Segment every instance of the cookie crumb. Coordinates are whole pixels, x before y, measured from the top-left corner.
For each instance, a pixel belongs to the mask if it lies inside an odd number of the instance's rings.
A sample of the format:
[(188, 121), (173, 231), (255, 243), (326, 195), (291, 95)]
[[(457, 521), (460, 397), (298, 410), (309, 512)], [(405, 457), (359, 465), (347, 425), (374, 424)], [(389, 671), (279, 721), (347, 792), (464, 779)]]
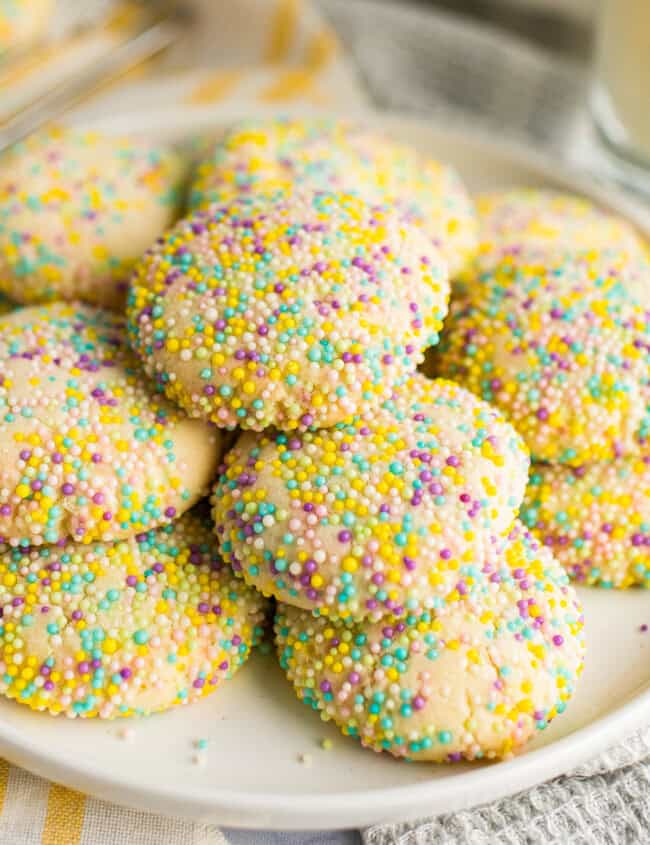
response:
[(332, 749), (333, 745), (332, 741), (328, 738), (323, 738), (320, 742), (320, 746), (323, 750), (328, 751)]
[(302, 764), (309, 768), (312, 764), (312, 756), (307, 753), (298, 753), (298, 761)]

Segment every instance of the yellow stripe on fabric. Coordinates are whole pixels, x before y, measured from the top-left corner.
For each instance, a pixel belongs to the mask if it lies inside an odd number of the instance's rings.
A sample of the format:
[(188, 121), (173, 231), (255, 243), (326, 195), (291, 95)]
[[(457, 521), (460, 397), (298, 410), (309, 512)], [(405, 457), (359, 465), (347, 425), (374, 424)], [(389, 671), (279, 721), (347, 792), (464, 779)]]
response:
[(0, 814), (1, 814), (4, 803), (7, 790), (7, 786), (9, 775), (9, 764), (4, 759), (0, 759)]
[(277, 4), (271, 28), (270, 37), (265, 57), (266, 61), (275, 64), (285, 62), (290, 51), (297, 27), (301, 0), (276, 0)]
[(259, 97), (260, 101), (270, 103), (275, 103), (287, 101), (308, 95), (311, 91), (313, 87), (315, 79), (314, 75), (311, 71), (295, 69), (297, 70), (289, 70), (279, 75), (268, 87), (261, 91)]
[(109, 17), (105, 24), (106, 28), (110, 32), (122, 36), (134, 33), (143, 20), (143, 9), (141, 3), (134, 3), (129, 0), (125, 0), (125, 2), (121, 2), (111, 9)]
[(225, 70), (210, 75), (201, 81), (185, 98), (185, 102), (196, 105), (203, 104), (213, 104), (223, 100), (231, 94), (240, 82), (244, 75), (242, 71), (238, 70)]
[(44, 68), (51, 62), (64, 57), (66, 53), (77, 48), (84, 40), (84, 36), (73, 36), (63, 44), (55, 44), (51, 46), (44, 46), (9, 64), (0, 75), (0, 90), (11, 85), (24, 81), (38, 70)]
[(306, 67), (313, 72), (320, 72), (327, 65), (338, 51), (338, 40), (332, 31), (326, 28), (314, 34), (309, 41), (306, 50)]
[(312, 36), (309, 40), (306, 48), (303, 68), (289, 69), (278, 74), (276, 78), (264, 89), (259, 93), (259, 100), (263, 102), (272, 103), (284, 102), (298, 98), (305, 97), (315, 102), (321, 102), (323, 98), (315, 85), (317, 77), (331, 61), (338, 51), (338, 42), (336, 37), (330, 29), (323, 28)]
[(42, 836), (41, 845), (78, 845), (81, 835), (85, 813), (86, 797), (80, 793), (52, 783), (49, 793), (47, 811)]

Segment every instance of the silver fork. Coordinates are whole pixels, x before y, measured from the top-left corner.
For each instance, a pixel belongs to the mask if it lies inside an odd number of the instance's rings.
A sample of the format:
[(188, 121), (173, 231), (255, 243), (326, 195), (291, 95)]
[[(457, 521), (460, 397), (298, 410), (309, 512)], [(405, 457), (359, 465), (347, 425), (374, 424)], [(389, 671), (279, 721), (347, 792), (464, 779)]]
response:
[(158, 54), (174, 43), (189, 24), (190, 14), (178, 6), (159, 16), (107, 54), (96, 60), (80, 74), (65, 78), (16, 111), (10, 118), (0, 123), (0, 153), (43, 125), (61, 116), (107, 83), (116, 79), (144, 61)]

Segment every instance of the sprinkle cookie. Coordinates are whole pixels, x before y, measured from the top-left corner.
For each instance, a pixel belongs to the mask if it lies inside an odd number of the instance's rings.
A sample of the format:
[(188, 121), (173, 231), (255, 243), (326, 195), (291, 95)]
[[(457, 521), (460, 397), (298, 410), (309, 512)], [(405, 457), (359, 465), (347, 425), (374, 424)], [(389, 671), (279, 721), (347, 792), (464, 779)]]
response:
[(54, 0), (0, 0), (0, 62), (9, 52), (20, 51), (30, 46), (45, 33), (54, 7)]
[(511, 274), (517, 274), (519, 269), (535, 267), (552, 272), (564, 266), (571, 267), (573, 273), (580, 272), (593, 283), (597, 280), (599, 284), (617, 287), (622, 296), (633, 299), (644, 308), (650, 309), (650, 260), (644, 256), (627, 252), (617, 248), (604, 248), (578, 252), (574, 254), (525, 245), (517, 247), (507, 247), (485, 254), (474, 262), (454, 280), (454, 298), (472, 298), (480, 288), (482, 280), (509, 266)]
[(69, 537), (81, 542), (122, 538), (175, 519), (206, 493), (219, 461), (220, 434), (211, 425), (191, 420), (151, 389), (127, 346), (124, 322), (114, 314), (87, 306), (58, 303), (24, 308), (0, 319), (0, 540), (16, 545), (52, 544)]
[(27, 304), (59, 300), (81, 300), (115, 309), (123, 308), (129, 275), (136, 260), (175, 218), (180, 198), (179, 190), (183, 167), (179, 156), (148, 142), (72, 130), (49, 129), (32, 136), (0, 157), (0, 287), (11, 299)]
[(648, 353), (643, 337), (647, 329), (647, 314), (629, 297), (615, 274), (605, 272), (598, 256), (554, 264), (534, 264), (506, 261), (481, 276), (465, 298), (454, 301), (438, 354), (433, 353), (435, 373), (455, 379), (483, 398), (498, 405), (524, 438), (534, 459), (575, 465), (637, 452), (636, 433), (646, 408), (642, 385), (648, 371)]
[(344, 121), (320, 118), (309, 120), (247, 121), (236, 125), (218, 141), (211, 154), (198, 164), (190, 194), (190, 207), (202, 209), (215, 202), (222, 203), (242, 192), (285, 190), (298, 186), (320, 190), (351, 190), (373, 204), (386, 204), (397, 207), (424, 230), (443, 254), (453, 275), (462, 269), (475, 252), (477, 227), (473, 204), (457, 173), (450, 167), (420, 155), (413, 147), (395, 142), (379, 134)]
[(404, 613), (405, 609), (436, 607), (439, 598), (465, 589), (465, 578), (472, 579), (491, 535), (509, 530), (522, 498), (528, 473), (528, 456), (520, 438), (495, 410), (455, 384), (414, 376), (392, 400), (368, 417), (355, 417), (328, 430), (304, 433), (301, 437), (283, 433), (245, 434), (225, 458), (225, 468), (213, 495), (214, 518), (224, 557), (251, 584), (284, 602), (326, 614), (357, 617)]
[(37, 549), (17, 549), (0, 552), (0, 692), (31, 708), (68, 716), (110, 718), (153, 713), (181, 704), (189, 704), (213, 692), (243, 664), (260, 637), (264, 620), (264, 600), (235, 576), (217, 555), (210, 524), (192, 511), (174, 523), (113, 544), (64, 543)]
[(584, 651), (582, 610), (566, 575), (547, 550), (517, 529), (503, 551), (488, 558), (481, 567), (481, 574), (464, 593), (430, 611), (416, 612), (366, 625), (321, 617), (282, 604), (278, 608), (275, 629), (279, 659), (298, 695), (326, 721), (333, 720), (344, 734), (357, 737), (366, 748), (412, 759), (445, 762), (509, 757), (566, 708), (582, 669)]
[(128, 307), (132, 342), (151, 378), (192, 416), (210, 419), (219, 426), (260, 430), (272, 424), (286, 430), (328, 426), (375, 406), (416, 368), (426, 347), (437, 342), (449, 292), (444, 260), (421, 232), (384, 207), (371, 208), (355, 196), (340, 193), (280, 194), (241, 198), (227, 206), (216, 206), (182, 221), (143, 257), (133, 278)]
[(552, 551), (571, 576), (579, 583), (614, 588), (624, 588), (639, 584), (650, 589), (650, 457), (637, 457), (573, 468), (539, 464), (533, 466), (521, 515), (522, 520)]
[(479, 245), (477, 255), (478, 265), (484, 270), (491, 270), (506, 254), (533, 253), (557, 256), (574, 256), (579, 253), (606, 250), (617, 250), (635, 259), (643, 258), (647, 261), (650, 256), (647, 245), (627, 221), (598, 207), (586, 199), (572, 195), (532, 189), (517, 189), (508, 192), (483, 194), (477, 197), (476, 202), (479, 221)]

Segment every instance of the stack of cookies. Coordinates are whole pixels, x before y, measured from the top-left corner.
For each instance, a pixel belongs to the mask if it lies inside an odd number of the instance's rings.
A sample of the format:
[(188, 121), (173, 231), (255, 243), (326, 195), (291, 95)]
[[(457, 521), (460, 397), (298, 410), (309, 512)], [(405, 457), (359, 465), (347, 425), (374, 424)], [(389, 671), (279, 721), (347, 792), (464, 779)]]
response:
[(0, 336), (0, 691), (34, 709), (75, 716), (105, 717), (146, 714), (197, 700), (213, 690), (242, 664), (261, 635), (266, 601), (233, 574), (219, 556), (207, 510), (189, 509), (208, 493), (223, 447), (223, 435), (208, 422), (190, 419), (148, 380), (128, 345), (125, 316), (96, 306), (124, 307), (128, 278), (136, 259), (176, 216), (184, 166), (176, 154), (144, 142), (53, 130), (34, 136), (0, 160), (0, 277), (4, 293), (27, 307), (3, 305)]
[(427, 379), (415, 371), (425, 348), (435, 345), (447, 307), (449, 267), (458, 276), (475, 249), (475, 212), (455, 173), (410, 149), (341, 123), (289, 121), (269, 126), (252, 123), (228, 132), (198, 169), (190, 198), (201, 210), (180, 224), (145, 259), (133, 280), (129, 309), (134, 344), (152, 378), (190, 413), (247, 429), (229, 451), (212, 499), (215, 525), (223, 556), (248, 583), (278, 600), (275, 629), (279, 657), (300, 698), (369, 748), (411, 758), (443, 761), (509, 755), (565, 708), (582, 666), (581, 610), (560, 566), (515, 520), (528, 477), (528, 454), (520, 437), (496, 410), (452, 382)]
[[(67, 132), (38, 135), (0, 161), (0, 285), (7, 296), (28, 306), (0, 318), (0, 532), (4, 545), (0, 560), (0, 690), (36, 709), (69, 715), (109, 717), (151, 712), (204, 696), (242, 664), (259, 638), (268, 598), (276, 600), (275, 634), (279, 659), (300, 698), (369, 748), (407, 758), (440, 761), (508, 757), (566, 708), (583, 666), (583, 613), (568, 577), (550, 550), (517, 520), (528, 480), (529, 456), (570, 466), (634, 447), (640, 434), (646, 367), (642, 312), (611, 275), (636, 242), (624, 225), (607, 217), (592, 224), (606, 239), (618, 224), (625, 247), (610, 256), (581, 249), (565, 287), (559, 263), (548, 284), (507, 257), (491, 269), (484, 231), (513, 216), (507, 208), (477, 213), (455, 171), (371, 131), (337, 120), (246, 122), (223, 133), (190, 168), (176, 153), (141, 142)], [(579, 326), (567, 340), (571, 356), (543, 346), (548, 317), (536, 305), (549, 302)], [(559, 364), (558, 384), (519, 378), (535, 352)], [(530, 350), (522, 356), (504, 340), (483, 344), (481, 332), (501, 324), (512, 334), (530, 336)], [(444, 320), (446, 339), (436, 364), (451, 381), (418, 372), (427, 350), (437, 347)], [(490, 372), (488, 396), (472, 362), (474, 346)], [(534, 426), (520, 391), (539, 392)], [(196, 502), (211, 491), (211, 520)], [(183, 218), (183, 178), (192, 169)]]
[(439, 354), (432, 356), (429, 366), (498, 406), (523, 436), (534, 460), (521, 518), (579, 583), (622, 588), (637, 584), (650, 588), (650, 481), (648, 364), (650, 304), (650, 263), (647, 248), (629, 224), (579, 199), (543, 191), (522, 190), (479, 197), (480, 244), (477, 257), (457, 284), (458, 296), (453, 305)]

